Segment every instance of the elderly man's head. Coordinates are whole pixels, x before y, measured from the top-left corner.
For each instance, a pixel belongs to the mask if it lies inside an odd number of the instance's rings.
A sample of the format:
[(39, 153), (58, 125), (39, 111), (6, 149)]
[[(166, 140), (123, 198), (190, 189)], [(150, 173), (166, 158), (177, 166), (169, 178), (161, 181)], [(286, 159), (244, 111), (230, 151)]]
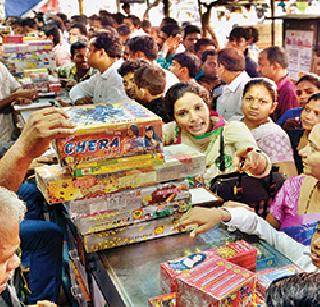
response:
[(16, 194), (1, 187), (0, 188), (0, 293), (6, 289), (7, 282), (13, 275), (15, 268), (19, 267), (20, 261), (16, 253), (16, 252), (19, 247), (20, 243), (19, 234), (19, 223), (23, 218), (25, 210), (25, 207), (22, 201), (17, 198)]

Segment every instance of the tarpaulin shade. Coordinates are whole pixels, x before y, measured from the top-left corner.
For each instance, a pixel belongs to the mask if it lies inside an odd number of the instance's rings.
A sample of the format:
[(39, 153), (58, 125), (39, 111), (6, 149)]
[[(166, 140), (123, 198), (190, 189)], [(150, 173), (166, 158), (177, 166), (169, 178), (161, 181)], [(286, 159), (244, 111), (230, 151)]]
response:
[(6, 16), (21, 16), (31, 9), (40, 2), (42, 1), (40, 0), (5, 0), (5, 6)]

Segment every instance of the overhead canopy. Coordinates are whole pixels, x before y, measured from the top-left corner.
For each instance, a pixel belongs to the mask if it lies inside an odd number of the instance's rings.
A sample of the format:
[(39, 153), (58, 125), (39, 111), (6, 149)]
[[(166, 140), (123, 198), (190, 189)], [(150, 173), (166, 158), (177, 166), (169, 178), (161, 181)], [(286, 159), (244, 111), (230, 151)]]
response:
[(5, 10), (6, 16), (21, 16), (30, 10), (40, 2), (42, 1), (40, 0), (5, 0)]

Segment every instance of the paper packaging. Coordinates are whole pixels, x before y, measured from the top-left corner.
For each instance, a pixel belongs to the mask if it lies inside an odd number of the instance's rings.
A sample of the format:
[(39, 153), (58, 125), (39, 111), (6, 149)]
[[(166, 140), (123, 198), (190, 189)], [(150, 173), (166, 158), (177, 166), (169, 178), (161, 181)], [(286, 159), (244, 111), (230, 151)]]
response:
[(151, 298), (148, 301), (148, 306), (151, 307), (176, 307), (176, 293), (168, 293), (170, 294), (165, 294)]
[(257, 273), (257, 292), (263, 297), (265, 297), (267, 289), (273, 281), (283, 277), (292, 276), (298, 273), (303, 272), (303, 270), (297, 266), (293, 264), (280, 268), (273, 268), (267, 269)]
[(38, 187), (41, 191), (49, 204), (60, 203), (85, 198), (91, 198), (100, 197), (104, 195), (126, 189), (132, 189), (153, 184), (175, 180), (183, 179), (189, 176), (196, 176), (204, 174), (206, 167), (206, 159), (205, 155), (194, 150), (186, 145), (179, 144), (166, 147), (162, 150), (165, 158), (165, 164), (151, 168), (134, 170), (95, 176), (71, 177), (63, 167), (57, 166), (43, 166), (35, 169), (35, 173)]
[(129, 103), (96, 105), (79, 107), (63, 108), (70, 118), (69, 120), (75, 124), (75, 134), (65, 139), (56, 139), (56, 148), (61, 165), (68, 165), (73, 166), (81, 162), (98, 161), (102, 161), (108, 158), (114, 158), (149, 153), (162, 153), (162, 119), (137, 103), (131, 102)]
[(177, 215), (169, 217), (133, 225), (117, 228), (110, 230), (93, 234), (83, 236), (83, 239), (85, 250), (90, 253), (95, 251), (113, 248), (119, 246), (131, 244), (138, 242), (150, 240), (156, 238), (177, 234), (179, 233), (175, 228), (175, 224), (177, 220), (181, 217), (181, 214), (177, 214)]
[(193, 269), (199, 265), (204, 263), (212, 258), (217, 259), (219, 258), (216, 253), (215, 249), (209, 249), (201, 252), (192, 254), (188, 256), (168, 261), (160, 264), (160, 276), (162, 292), (164, 293), (173, 292), (177, 292), (177, 283), (176, 279), (180, 274), (185, 273)]
[(23, 43), (24, 36), (22, 35), (6, 35), (4, 36), (3, 37), (3, 44), (16, 44)]
[(195, 268), (187, 272), (180, 274), (177, 278), (177, 306), (191, 307), (214, 306), (244, 306), (242, 307), (254, 306), (255, 300), (255, 286), (256, 282), (255, 278), (255, 274), (243, 268), (237, 266), (223, 259), (211, 257), (211, 258), (195, 267)]
[(93, 215), (98, 213), (118, 211), (125, 211), (137, 209), (157, 204), (167, 204), (174, 203), (178, 201), (184, 201), (189, 202), (191, 198), (191, 194), (189, 190), (189, 185), (187, 180), (181, 180), (179, 181), (174, 181), (135, 189), (125, 190), (117, 193), (107, 194), (98, 198), (90, 199), (86, 199), (71, 201), (69, 204), (69, 214), (72, 219)]
[(257, 251), (255, 247), (243, 240), (240, 240), (233, 243), (226, 244), (218, 247), (215, 249), (218, 256), (227, 260), (239, 266), (247, 269), (254, 272), (256, 269), (256, 265)]
[(154, 167), (155, 166), (161, 165), (164, 163), (163, 154), (159, 153), (154, 154), (145, 154), (136, 156), (108, 159), (103, 161), (91, 162), (81, 162), (75, 166), (70, 168), (71, 174), (76, 177), (88, 175), (97, 175), (122, 171), (130, 170), (140, 168)]
[(80, 234), (84, 235), (98, 232), (103, 231), (114, 228), (130, 225), (134, 223), (140, 223), (165, 217), (172, 215), (176, 213), (184, 213), (188, 211), (192, 207), (191, 203), (183, 201), (176, 201), (176, 202), (165, 204), (152, 205), (144, 207), (129, 211), (121, 211), (115, 210), (111, 212), (97, 214), (75, 219), (74, 223), (78, 230)]
[(292, 262), (289, 260), (278, 251), (266, 243), (265, 242), (261, 242), (258, 244), (254, 244), (257, 250), (257, 262), (256, 267), (257, 271), (266, 270), (264, 269), (278, 267), (283, 267), (290, 264)]

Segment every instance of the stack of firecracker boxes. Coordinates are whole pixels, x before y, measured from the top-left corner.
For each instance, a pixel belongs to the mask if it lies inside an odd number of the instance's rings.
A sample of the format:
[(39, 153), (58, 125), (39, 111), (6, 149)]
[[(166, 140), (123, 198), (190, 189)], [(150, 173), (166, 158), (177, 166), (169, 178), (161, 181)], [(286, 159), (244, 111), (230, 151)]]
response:
[(257, 256), (259, 252), (255, 247), (243, 240), (233, 242), (204, 251), (199, 251), (182, 258), (170, 260), (160, 265), (160, 273), (161, 287), (163, 294), (152, 298), (148, 302), (150, 307), (154, 307), (169, 306), (173, 307), (224, 306), (244, 307), (253, 306), (264, 306), (267, 289), (274, 280), (283, 277), (291, 276), (302, 271), (300, 268), (293, 264), (278, 268), (269, 268), (256, 273), (259, 261)]
[(2, 58), (4, 63), (12, 75), (16, 77), (25, 89), (37, 89), (39, 93), (60, 93), (61, 89), (61, 85), (59, 80), (51, 75), (49, 72), (55, 70), (56, 67), (52, 41), (48, 40), (28, 37), (24, 37), (23, 35), (8, 35), (3, 37), (3, 51)]
[(195, 177), (204, 174), (206, 167), (204, 155), (184, 145), (162, 146), (162, 120), (139, 104), (131, 102), (120, 104), (112, 104), (64, 108), (71, 121), (76, 125), (75, 134), (66, 139), (58, 139), (55, 144), (57, 151), (60, 165), (40, 167), (36, 169), (36, 178), (38, 186), (49, 204), (66, 203), (68, 212), (82, 239), (86, 252), (93, 252), (178, 233), (174, 226), (177, 219), (191, 207), (191, 195), (189, 189), (189, 182), (186, 177), (191, 176)]

